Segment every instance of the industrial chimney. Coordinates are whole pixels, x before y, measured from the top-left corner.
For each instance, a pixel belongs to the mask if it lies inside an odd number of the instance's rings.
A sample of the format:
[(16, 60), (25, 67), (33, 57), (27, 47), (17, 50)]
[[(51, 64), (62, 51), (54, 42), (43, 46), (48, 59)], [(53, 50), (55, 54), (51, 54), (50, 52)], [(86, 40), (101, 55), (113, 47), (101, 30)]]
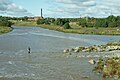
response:
[(41, 18), (43, 18), (42, 13), (42, 7), (41, 10)]

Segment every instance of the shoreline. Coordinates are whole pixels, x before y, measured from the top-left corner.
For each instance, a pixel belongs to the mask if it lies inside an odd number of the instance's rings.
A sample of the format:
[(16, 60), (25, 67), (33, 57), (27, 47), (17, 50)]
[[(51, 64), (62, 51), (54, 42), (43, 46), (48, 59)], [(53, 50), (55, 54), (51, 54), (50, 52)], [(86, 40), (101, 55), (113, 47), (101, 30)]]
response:
[(83, 28), (73, 23), (70, 23), (71, 29), (65, 29), (61, 26), (56, 25), (52, 24), (46, 25), (47, 24), (42, 24), (38, 25), (37, 26), (36, 21), (14, 21), (13, 23), (15, 24), (12, 26), (23, 26), (27, 27), (31, 26), (40, 27), (46, 29), (53, 30), (66, 33), (81, 34), (85, 34), (90, 35), (88, 34), (93, 35), (109, 35), (116, 36), (120, 36), (120, 28), (104, 28), (100, 27), (96, 28), (86, 28), (88, 27), (84, 28)]
[[(109, 78), (120, 79), (120, 56), (119, 51), (120, 53), (120, 41), (118, 42), (114, 42), (108, 43), (105, 45), (96, 46), (94, 45), (95, 46), (83, 47), (78, 47), (70, 49), (66, 49), (62, 52), (66, 55), (69, 56), (75, 56), (77, 58), (92, 58), (88, 61), (91, 65), (95, 65), (92, 71), (96, 73), (97, 74), (102, 75), (103, 79)], [(82, 53), (84, 54), (81, 54)], [(99, 54), (96, 54), (97, 53)], [(96, 58), (98, 59), (95, 59)]]
[(11, 32), (13, 29), (13, 27), (0, 27), (0, 35)]
[(63, 50), (64, 53), (73, 53), (86, 52), (120, 52), (120, 41), (116, 42), (108, 42), (108, 43), (104, 45), (100, 45), (86, 46), (81, 46), (69, 49), (69, 48)]
[[(56, 25), (44, 25), (44, 24), (43, 25), (37, 25), (37, 27), (40, 27), (45, 29), (54, 30), (54, 31), (64, 32), (64, 33), (72, 33), (72, 34), (86, 34), (86, 35), (110, 35), (110, 36), (120, 36), (120, 32), (117, 33), (115, 33), (117, 31), (117, 28), (98, 28), (97, 30), (96, 28), (81, 28), (81, 29), (74, 29), (73, 27), (72, 29), (63, 29), (63, 27), (60, 26), (56, 26)], [(112, 31), (110, 32), (109, 29)], [(104, 32), (101, 32), (101, 31), (104, 31)], [(109, 31), (109, 33), (106, 32)], [(99, 30), (101, 30), (99, 31)], [(119, 30), (119, 29), (118, 30)], [(87, 31), (88, 31), (88, 32)], [(98, 31), (98, 32), (97, 31)], [(112, 32), (113, 31), (113, 32)]]

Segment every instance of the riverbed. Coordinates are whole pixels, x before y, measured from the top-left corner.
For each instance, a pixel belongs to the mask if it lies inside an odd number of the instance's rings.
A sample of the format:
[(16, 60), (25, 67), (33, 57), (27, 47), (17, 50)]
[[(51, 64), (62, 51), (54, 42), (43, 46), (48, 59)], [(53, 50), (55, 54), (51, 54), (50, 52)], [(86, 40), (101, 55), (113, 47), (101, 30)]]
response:
[[(105, 44), (108, 42), (118, 41), (120, 40), (120, 36), (99, 35), (86, 35), (78, 34), (64, 33), (50, 30), (37, 27), (28, 27), (16, 26), (18, 27), (13, 26), (14, 30), (11, 32), (6, 34), (0, 35), (0, 79), (7, 80), (102, 80), (102, 77), (92, 72), (94, 65), (89, 64), (88, 62), (91, 58), (76, 57), (73, 55), (66, 55), (63, 53), (63, 49), (69, 48), (73, 48), (78, 46), (82, 46), (99, 45)], [(28, 54), (27, 49), (29, 46), (31, 49), (31, 54)], [(97, 53), (95, 54), (100, 54), (98, 53)]]

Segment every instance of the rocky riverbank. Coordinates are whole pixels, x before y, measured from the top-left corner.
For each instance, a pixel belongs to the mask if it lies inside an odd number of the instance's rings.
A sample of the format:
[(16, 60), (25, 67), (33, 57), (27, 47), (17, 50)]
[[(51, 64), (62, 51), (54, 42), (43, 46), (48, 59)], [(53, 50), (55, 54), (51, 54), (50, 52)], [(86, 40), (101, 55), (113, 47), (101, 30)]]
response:
[[(85, 47), (80, 47), (82, 46), (70, 49), (66, 49), (62, 52), (67, 53), (70, 55), (73, 55), (74, 57), (75, 53), (80, 53), (75, 57), (84, 58), (82, 57), (89, 58), (91, 59), (87, 62), (95, 66), (93, 70), (93, 72), (97, 73), (98, 74), (102, 75), (103, 79), (104, 80), (106, 80), (106, 78), (113, 78), (117, 80), (120, 79), (120, 52), (119, 54), (120, 50), (120, 41), (118, 42), (114, 42), (108, 43), (105, 45), (100, 45), (96, 46), (96, 45)], [(91, 54), (88, 52), (92, 52)], [(100, 53), (102, 54), (99, 54)]]
[(95, 72), (102, 75), (104, 79), (105, 78), (109, 78), (120, 79), (120, 57), (115, 57), (111, 58), (108, 58), (104, 59), (100, 58), (97, 62), (96, 65), (93, 70)]
[(120, 42), (111, 42), (113, 43), (108, 43), (105, 45), (100, 45), (96, 46), (96, 45), (91, 46), (87, 46), (83, 47), (84, 46), (76, 47), (71, 49), (67, 49), (63, 50), (64, 53), (68, 53), (75, 52), (73, 53), (82, 52), (111, 52), (111, 51), (115, 52), (113, 51), (117, 52), (115, 51), (120, 52)]

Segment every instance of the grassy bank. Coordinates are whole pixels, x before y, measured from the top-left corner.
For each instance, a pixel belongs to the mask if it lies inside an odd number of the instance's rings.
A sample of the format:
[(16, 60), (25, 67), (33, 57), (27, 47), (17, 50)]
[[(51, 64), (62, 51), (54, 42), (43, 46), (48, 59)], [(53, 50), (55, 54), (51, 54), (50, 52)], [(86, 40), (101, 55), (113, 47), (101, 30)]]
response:
[(63, 27), (54, 25), (39, 25), (40, 27), (48, 29), (53, 30), (59, 31), (67, 33), (71, 33), (84, 34), (88, 34), (101, 35), (120, 35), (120, 28), (83, 28), (80, 26), (79, 26), (75, 23), (70, 23), (71, 29), (64, 29)]
[(120, 79), (120, 58), (116, 57), (112, 57), (114, 58), (108, 58), (105, 60), (104, 60), (100, 58), (98, 61), (96, 67), (92, 70), (98, 73), (102, 74), (103, 78), (107, 78), (111, 77), (116, 79)]
[(36, 22), (34, 21), (20, 21), (12, 20), (11, 22), (15, 23), (14, 24), (14, 26), (37, 26)]
[(11, 27), (4, 27), (0, 26), (0, 34), (7, 33), (13, 30), (12, 29)]
[(44, 24), (38, 25), (36, 23), (36, 21), (12, 21), (14, 24), (14, 26), (38, 26), (44, 28), (52, 30), (54, 30), (67, 33), (72, 33), (83, 34), (87, 34), (102, 35), (120, 35), (120, 28), (83, 28), (80, 26), (78, 26), (76, 22), (72, 22), (70, 23), (71, 29), (65, 29), (61, 26), (59, 26), (52, 24), (48, 25)]

